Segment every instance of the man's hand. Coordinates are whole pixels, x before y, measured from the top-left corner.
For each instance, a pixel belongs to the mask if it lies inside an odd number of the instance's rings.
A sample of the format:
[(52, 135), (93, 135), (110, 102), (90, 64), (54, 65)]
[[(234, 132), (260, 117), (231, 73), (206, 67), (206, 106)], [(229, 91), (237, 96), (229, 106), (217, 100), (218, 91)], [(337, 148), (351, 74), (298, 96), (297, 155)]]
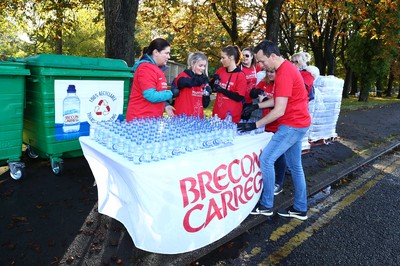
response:
[(245, 116), (248, 116), (254, 111), (258, 109), (259, 109), (259, 105), (257, 104), (252, 104), (252, 105), (245, 107), (243, 111), (242, 110), (242, 114)]
[(254, 130), (258, 127), (256, 127), (256, 123), (254, 122), (250, 122), (248, 123), (238, 123), (237, 127), (238, 131), (242, 133), (245, 132)]

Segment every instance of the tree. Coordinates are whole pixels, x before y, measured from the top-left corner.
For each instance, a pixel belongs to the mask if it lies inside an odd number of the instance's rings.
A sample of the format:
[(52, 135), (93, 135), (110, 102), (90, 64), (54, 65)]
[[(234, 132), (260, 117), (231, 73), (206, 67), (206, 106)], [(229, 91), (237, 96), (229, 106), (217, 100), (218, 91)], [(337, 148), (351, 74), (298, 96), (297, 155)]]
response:
[[(232, 0), (216, 1), (211, 1), (211, 8), (221, 24), (228, 34), (230, 36), (232, 44), (235, 44), (242, 48), (246, 42), (250, 37), (258, 26), (260, 20), (262, 16), (262, 11), (254, 1), (242, 1)], [(240, 23), (240, 17), (247, 17), (246, 23)], [(248, 9), (252, 11), (252, 13), (247, 13)]]
[(355, 28), (359, 29), (353, 38), (349, 41), (348, 60), (350, 65), (360, 81), (361, 87), (360, 92), (359, 101), (367, 101), (372, 82), (378, 82), (378, 86), (382, 86), (381, 83), (389, 74), (393, 60), (396, 60), (396, 56), (393, 55), (399, 54), (399, 14), (397, 1), (372, 1), (348, 6), (354, 10), (352, 20)]
[(139, 0), (104, 0), (105, 28), (106, 28), (105, 43), (105, 56), (110, 58), (121, 59), (125, 60), (130, 67), (134, 63), (135, 49), (134, 39), (136, 20), (138, 10)]
[(280, 25), (280, 17), (282, 6), (285, 1), (286, 0), (276, 0), (274, 1), (267, 1), (267, 3), (266, 4), (264, 0), (262, 3), (264, 8), (266, 12), (266, 19), (267, 17), (266, 24), (266, 39), (270, 40), (274, 42), (278, 42), (278, 36)]

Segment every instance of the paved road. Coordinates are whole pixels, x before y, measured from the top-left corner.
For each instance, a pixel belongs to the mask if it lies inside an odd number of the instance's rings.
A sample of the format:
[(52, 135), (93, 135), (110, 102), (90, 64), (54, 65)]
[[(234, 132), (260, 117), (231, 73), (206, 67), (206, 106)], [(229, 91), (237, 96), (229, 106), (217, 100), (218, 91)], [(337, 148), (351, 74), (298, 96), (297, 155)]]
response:
[[(27, 177), (17, 182), (11, 179), (5, 167), (0, 167), (0, 265), (101, 265), (164, 264), (166, 257), (158, 257), (135, 248), (129, 235), (119, 222), (97, 213), (97, 189), (93, 184), (93, 176), (84, 158), (65, 159), (63, 176), (54, 176), (47, 159), (26, 160)], [(400, 135), (399, 131), (400, 125), (400, 105), (396, 104), (388, 107), (347, 112), (342, 112), (339, 117), (337, 129), (340, 140), (332, 145), (317, 146), (304, 156), (303, 162), (307, 176), (311, 177), (318, 172), (334, 169), (334, 165), (343, 165), (347, 159), (362, 157), (368, 148), (392, 140)], [(317, 182), (311, 178), (308, 182), (309, 188), (313, 188)], [(274, 218), (271, 222), (273, 228), (279, 227)], [(290, 197), (288, 188), (283, 195)]]
[(397, 242), (400, 237), (400, 224), (398, 220), (400, 213), (400, 200), (398, 193), (400, 186), (400, 151), (398, 150), (353, 173), (345, 184), (334, 186), (329, 197), (310, 207), (308, 221), (303, 221), (274, 217), (260, 226), (249, 231), (246, 235), (232, 242), (215, 252), (198, 261), (196, 265), (359, 265), (400, 265), (400, 247)]

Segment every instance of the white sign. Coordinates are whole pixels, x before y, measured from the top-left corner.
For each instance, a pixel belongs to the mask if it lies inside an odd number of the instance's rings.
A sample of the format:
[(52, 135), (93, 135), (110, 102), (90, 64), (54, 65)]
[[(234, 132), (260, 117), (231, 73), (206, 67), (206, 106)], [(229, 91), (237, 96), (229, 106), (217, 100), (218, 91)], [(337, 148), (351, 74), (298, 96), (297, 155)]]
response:
[(79, 136), (85, 136), (89, 135), (89, 129), (91, 124), (103, 121), (114, 121), (123, 115), (124, 99), (124, 81), (102, 80), (54, 80), (55, 131), (56, 139), (61, 140), (79, 138)]

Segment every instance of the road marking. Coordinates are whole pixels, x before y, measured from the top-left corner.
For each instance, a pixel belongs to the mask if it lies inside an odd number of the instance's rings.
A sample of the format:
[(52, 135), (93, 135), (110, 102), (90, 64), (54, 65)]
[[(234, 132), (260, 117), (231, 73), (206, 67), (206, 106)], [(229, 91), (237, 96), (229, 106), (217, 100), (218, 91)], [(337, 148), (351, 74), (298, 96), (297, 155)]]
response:
[[(333, 205), (328, 211), (320, 216), (315, 222), (297, 234), (284, 244), (276, 251), (271, 254), (258, 265), (275, 265), (277, 264), (291, 253), (295, 248), (299, 246), (320, 229), (328, 224), (339, 213), (344, 209), (366, 193), (381, 180), (384, 178), (387, 173), (393, 172), (396, 168), (400, 166), (400, 161), (395, 158), (397, 156), (392, 156), (387, 160), (389, 161), (387, 165), (379, 163), (373, 163), (373, 169), (355, 180), (343, 189), (342, 193), (338, 193), (336, 192), (328, 198), (330, 202), (327, 203), (328, 206)], [(276, 241), (287, 232), (294, 230), (294, 228), (304, 222), (297, 223), (290, 221), (289, 223), (282, 226), (274, 231), (271, 235), (270, 240)], [(309, 211), (309, 217), (313, 216), (319, 212), (319, 208), (311, 208)], [(357, 187), (362, 184), (364, 185), (357, 189)], [(339, 194), (344, 194), (345, 198)], [(336, 205), (332, 203), (337, 202)], [(352, 192), (355, 188), (356, 190)], [(293, 219), (294, 221), (298, 219)]]

